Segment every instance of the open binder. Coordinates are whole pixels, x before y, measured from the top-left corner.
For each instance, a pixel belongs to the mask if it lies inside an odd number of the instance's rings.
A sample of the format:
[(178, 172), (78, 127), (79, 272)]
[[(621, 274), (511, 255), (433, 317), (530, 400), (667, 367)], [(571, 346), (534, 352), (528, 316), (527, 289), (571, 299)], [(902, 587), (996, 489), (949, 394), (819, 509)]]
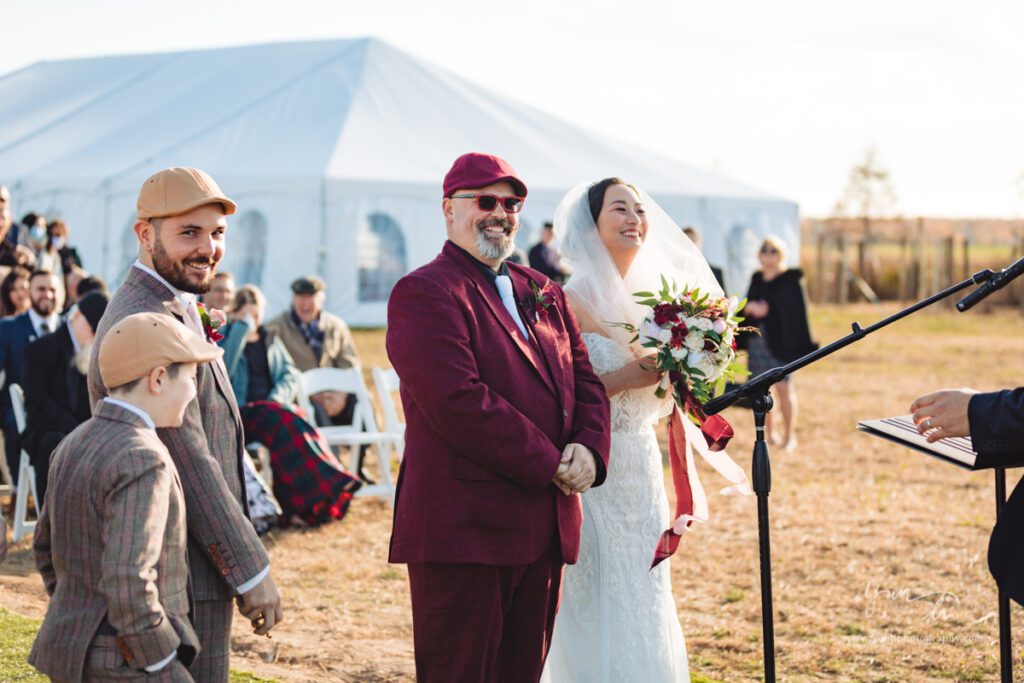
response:
[(995, 468), (1024, 466), (1024, 451), (999, 455), (979, 454), (974, 450), (970, 437), (956, 437), (942, 439), (934, 443), (928, 443), (925, 437), (919, 433), (911, 415), (861, 421), (857, 424), (859, 430), (897, 443), (972, 471)]

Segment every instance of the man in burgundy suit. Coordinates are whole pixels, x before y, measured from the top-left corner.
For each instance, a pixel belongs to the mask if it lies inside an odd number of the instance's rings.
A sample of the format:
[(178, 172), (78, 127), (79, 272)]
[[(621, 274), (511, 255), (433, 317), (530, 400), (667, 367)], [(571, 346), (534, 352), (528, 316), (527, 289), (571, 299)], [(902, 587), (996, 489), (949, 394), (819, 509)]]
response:
[(512, 251), (527, 188), (507, 162), (494, 156), (474, 153), (459, 157), (445, 178), (443, 208), (448, 238), (438, 258), (398, 281), (389, 300), (387, 350), (401, 381), (401, 395), (407, 423), (405, 454), (399, 476), (389, 561), (409, 564), (417, 676), (420, 681), (538, 681), (547, 653), (559, 597), (563, 564), (577, 560), (582, 516), (579, 494), (604, 480), (610, 443), (609, 406), (603, 385), (593, 372), (577, 325), (560, 288), (536, 271), (504, 262)]

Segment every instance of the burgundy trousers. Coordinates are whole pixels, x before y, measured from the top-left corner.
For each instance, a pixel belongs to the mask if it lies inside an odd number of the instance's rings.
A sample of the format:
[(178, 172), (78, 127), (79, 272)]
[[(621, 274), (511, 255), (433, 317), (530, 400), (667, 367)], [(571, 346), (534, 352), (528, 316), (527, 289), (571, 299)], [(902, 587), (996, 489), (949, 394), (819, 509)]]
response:
[(408, 565), (412, 605), (416, 670), (418, 683), (535, 683), (539, 680), (548, 651), (559, 600), (563, 565), (557, 537), (539, 560), (527, 565), (494, 565), (447, 563), (413, 563)]

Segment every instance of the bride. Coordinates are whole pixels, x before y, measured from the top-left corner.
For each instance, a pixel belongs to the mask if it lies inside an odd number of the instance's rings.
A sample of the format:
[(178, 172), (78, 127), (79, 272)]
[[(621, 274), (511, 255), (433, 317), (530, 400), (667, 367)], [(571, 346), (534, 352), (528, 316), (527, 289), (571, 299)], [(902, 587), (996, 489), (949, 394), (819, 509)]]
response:
[(649, 569), (658, 539), (670, 521), (661, 454), (653, 425), (672, 410), (672, 399), (658, 400), (653, 391), (660, 378), (642, 347), (629, 343), (632, 335), (610, 323), (639, 323), (645, 312), (630, 293), (661, 289), (660, 276), (720, 297), (721, 290), (702, 255), (677, 226), (645, 193), (615, 177), (572, 189), (556, 208), (554, 227), (573, 275), (565, 290), (578, 321), (594, 369), (604, 383), (611, 402), (612, 437), (609, 470), (605, 484), (581, 496), (584, 514), (580, 554), (577, 565), (566, 567), (561, 604), (543, 680), (551, 683), (632, 681), (645, 682), (690, 682), (685, 644), (670, 583), (669, 561)]

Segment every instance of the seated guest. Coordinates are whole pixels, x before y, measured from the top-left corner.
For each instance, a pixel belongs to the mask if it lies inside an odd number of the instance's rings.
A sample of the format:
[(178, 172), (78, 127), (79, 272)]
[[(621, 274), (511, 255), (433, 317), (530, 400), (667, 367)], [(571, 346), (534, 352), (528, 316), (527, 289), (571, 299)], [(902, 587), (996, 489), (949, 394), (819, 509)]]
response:
[(229, 374), (241, 415), (246, 442), (259, 442), (269, 450), (273, 475), (273, 489), (286, 521), (296, 518), (310, 525), (343, 518), (352, 496), (361, 484), (345, 471), (315, 426), (303, 419), (293, 406), (298, 388), (298, 372), (278, 335), (262, 325), (265, 307), (264, 295), (256, 286), (248, 285), (238, 290), (219, 344), (225, 351), (224, 362)]
[(143, 313), (123, 317), (103, 338), (98, 353), (98, 370), (110, 394), (96, 404), (96, 414), (70, 434), (54, 452), (50, 480), (51, 496), (38, 519), (32, 549), (50, 601), (28, 662), (56, 681), (193, 681), (187, 669), (197, 654), (200, 641), (189, 619), (191, 592), (188, 585), (186, 503), (176, 468), (156, 429), (180, 427), (188, 405), (196, 395), (197, 365), (218, 358), (222, 352), (165, 314)]
[(16, 480), (20, 461), (17, 425), (10, 397), (10, 384), (23, 385), (24, 359), (24, 349), (31, 341), (55, 331), (59, 325), (64, 295), (62, 283), (55, 274), (44, 271), (37, 271), (31, 275), (29, 285), (30, 308), (26, 313), (0, 321), (0, 369), (4, 374), (4, 381), (0, 395), (0, 412), (3, 416), (3, 430), (6, 456), (11, 477)]
[(65, 322), (52, 334), (46, 335), (28, 344), (24, 352), (25, 367), (23, 376), (26, 411), (26, 426), (20, 437), (20, 446), (27, 452), (36, 471), (38, 502), (41, 507), (45, 498), (50, 455), (62, 439), (91, 416), (87, 381), (88, 367), (95, 330), (107, 306), (108, 296), (94, 291), (82, 298), (70, 311)]
[[(297, 278), (291, 285), (293, 296), (291, 309), (270, 322), (267, 327), (278, 334), (301, 373), (316, 368), (359, 368), (360, 363), (350, 329), (341, 319), (324, 310), (326, 295), (324, 281), (314, 276)], [(324, 391), (309, 397), (315, 412), (314, 420), (319, 426), (351, 425), (354, 417), (357, 398), (353, 395), (337, 391)], [(354, 468), (360, 479), (368, 483), (373, 483), (362, 468), (363, 447)]]
[(225, 311), (229, 309), (233, 303), (236, 292), (236, 287), (234, 279), (230, 273), (223, 271), (218, 271), (214, 276), (210, 289), (207, 293), (203, 295), (203, 304), (209, 308)]
[(71, 309), (77, 302), (80, 297), (77, 290), (78, 285), (88, 274), (85, 270), (78, 266), (72, 266), (70, 270), (64, 273), (64, 281), (66, 296), (64, 307), (65, 313)]
[(50, 270), (63, 277), (69, 275), (75, 267), (82, 268), (82, 263), (76, 249), (68, 245), (68, 238), (69, 232), (66, 224), (63, 220), (57, 219), (48, 223), (46, 227), (46, 237), (42, 247), (37, 254), (37, 268)]
[(31, 271), (21, 266), (13, 266), (7, 274), (0, 285), (0, 317), (11, 317), (20, 315), (27, 312), (31, 306), (29, 291), (29, 282), (31, 278)]

